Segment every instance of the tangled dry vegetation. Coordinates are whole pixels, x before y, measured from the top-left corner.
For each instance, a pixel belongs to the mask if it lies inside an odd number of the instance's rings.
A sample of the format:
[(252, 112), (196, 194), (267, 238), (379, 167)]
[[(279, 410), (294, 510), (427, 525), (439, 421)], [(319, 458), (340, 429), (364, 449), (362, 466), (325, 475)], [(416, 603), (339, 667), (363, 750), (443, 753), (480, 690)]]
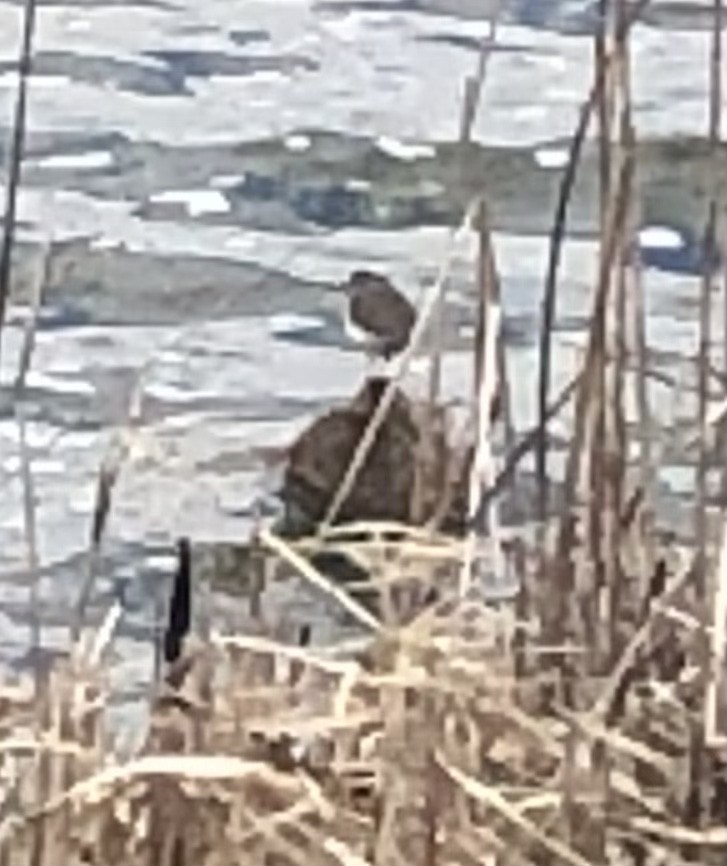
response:
[[(497, 271), (482, 210), (478, 221), (480, 306), (475, 355), (474, 429), (465, 537), (440, 534), (437, 524), (338, 526), (336, 519), (386, 413), (385, 393), (373, 413), (333, 504), (313, 537), (286, 540), (266, 529), (259, 534), (261, 550), (326, 593), (359, 627), (359, 638), (325, 648), (284, 644), (268, 634), (190, 637), (153, 697), (150, 724), (142, 746), (124, 760), (109, 748), (103, 720), (108, 697), (104, 656), (118, 610), (92, 635), (78, 631), (71, 652), (43, 679), (4, 688), (0, 696), (0, 865), (194, 866), (249, 863), (271, 866), (393, 866), (650, 864), (724, 864), (727, 848), (725, 629), (727, 563), (721, 515), (710, 531), (707, 431), (710, 302), (715, 274), (705, 274), (700, 312), (699, 467), (695, 496), (696, 538), (688, 548), (656, 530), (643, 333), (643, 307), (629, 244), (635, 211), (633, 141), (627, 85), (628, 25), (614, 13), (614, 33), (597, 38), (597, 75), (573, 144), (554, 233), (542, 339), (540, 428), (508, 446), (502, 474), (493, 473), (492, 425), (507, 423), (507, 377), (499, 339)], [(592, 114), (598, 116), (603, 147), (603, 217), (599, 272), (585, 364), (567, 391), (551, 404), (547, 370), (559, 247), (580, 143)], [(493, 495), (524, 452), (537, 447), (541, 518), (533, 532), (499, 527)], [(573, 431), (559, 512), (549, 504), (545, 426), (552, 413), (573, 396)], [(346, 553), (370, 576), (366, 600), (316, 570), (316, 553)], [(515, 576), (515, 597), (494, 602), (477, 589), (480, 574), (505, 569)], [(100, 545), (117, 467), (101, 471), (91, 559)], [(637, 423), (629, 423), (624, 408), (626, 372), (636, 380)], [(608, 122), (618, 129), (619, 148), (609, 148)], [(715, 239), (716, 205), (706, 237)], [(505, 407), (499, 418), (491, 411), (495, 398)], [(627, 330), (634, 354), (627, 358)]]
[(557, 652), (533, 632), (538, 608), (551, 602), (537, 599), (529, 611), (472, 598), (439, 602), (396, 626), (371, 616), (369, 636), (326, 650), (284, 645), (264, 637), (213, 635), (208, 641), (189, 640), (186, 652), (174, 663), (155, 701), (146, 744), (132, 759), (118, 763), (104, 746), (102, 717), (106, 696), (98, 648), (80, 649), (56, 668), (39, 694), (5, 691), (2, 702), (3, 804), (0, 843), (3, 864), (188, 864), (466, 864), (723, 863), (727, 845), (725, 752), (710, 720), (709, 663), (713, 632), (703, 629), (699, 613), (688, 600), (689, 564), (677, 551), (667, 565), (662, 589), (632, 622), (619, 621), (617, 662), (598, 674), (599, 654), (584, 634)]

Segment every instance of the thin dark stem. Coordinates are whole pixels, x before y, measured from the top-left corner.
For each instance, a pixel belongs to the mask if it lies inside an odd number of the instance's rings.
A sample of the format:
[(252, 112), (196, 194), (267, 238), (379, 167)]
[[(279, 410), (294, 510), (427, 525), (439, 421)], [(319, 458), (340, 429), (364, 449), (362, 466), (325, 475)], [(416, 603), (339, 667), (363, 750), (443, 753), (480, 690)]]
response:
[(25, 0), (23, 30), (18, 72), (18, 86), (13, 125), (6, 190), (6, 198), (2, 244), (0, 248), (0, 347), (10, 288), (12, 255), (15, 236), (15, 225), (18, 188), (20, 184), (24, 147), (26, 120), (28, 82), (32, 67), (33, 36), (35, 27), (36, 11), (36, 0)]
[[(548, 603), (541, 612), (544, 634), (553, 645), (559, 645), (568, 635), (570, 606), (574, 593), (574, 565), (571, 554), (575, 544), (575, 530), (572, 507), (574, 502), (587, 426), (592, 407), (593, 387), (599, 364), (605, 350), (605, 323), (612, 269), (628, 207), (628, 193), (631, 187), (633, 165), (626, 153), (620, 173), (619, 181), (610, 202), (610, 210), (599, 265), (599, 271), (585, 363), (576, 396), (574, 431), (567, 461), (563, 493), (564, 503), (558, 535), (556, 556), (552, 568), (546, 576), (551, 585), (548, 594)], [(557, 660), (565, 682), (562, 662)]]
[[(602, 79), (605, 69), (601, 69), (597, 75), (590, 92), (581, 109), (577, 126), (570, 147), (569, 159), (561, 180), (553, 227), (551, 231), (548, 263), (543, 298), (539, 349), (538, 418), (543, 434), (549, 402), (550, 379), (551, 375), (552, 334), (555, 320), (557, 279), (563, 243), (565, 235), (568, 209), (573, 190), (584, 141), (597, 102)], [(541, 434), (536, 455), (536, 475), (539, 492), (539, 508), (541, 520), (545, 517), (548, 508), (547, 469), (547, 436)], [(616, 31), (616, 41), (621, 43), (626, 37), (630, 29), (651, 0), (639, 0), (630, 10)], [(612, 63), (612, 55), (605, 58), (605, 65)]]
[(545, 432), (551, 373), (552, 333), (555, 319), (557, 278), (566, 226), (567, 213), (585, 138), (595, 102), (595, 89), (581, 108), (577, 129), (571, 141), (569, 159), (561, 182), (554, 223), (550, 238), (549, 258), (543, 299), (539, 350), (538, 416), (541, 432), (536, 453), (536, 476), (539, 492), (539, 503), (540, 519), (544, 521), (548, 507), (547, 445)]
[(715, 271), (717, 224), (718, 217), (717, 182), (721, 117), (721, 78), (722, 44), (721, 28), (722, 0), (714, 0), (714, 24), (710, 58), (709, 137), (711, 187), (703, 248), (703, 265), (699, 313), (700, 334), (699, 341), (698, 407), (699, 417), (699, 456), (696, 482), (697, 492), (696, 534), (697, 554), (695, 590), (699, 599), (703, 602), (706, 588), (707, 496), (708, 453), (706, 416), (709, 396), (708, 381), (711, 362), (711, 301)]

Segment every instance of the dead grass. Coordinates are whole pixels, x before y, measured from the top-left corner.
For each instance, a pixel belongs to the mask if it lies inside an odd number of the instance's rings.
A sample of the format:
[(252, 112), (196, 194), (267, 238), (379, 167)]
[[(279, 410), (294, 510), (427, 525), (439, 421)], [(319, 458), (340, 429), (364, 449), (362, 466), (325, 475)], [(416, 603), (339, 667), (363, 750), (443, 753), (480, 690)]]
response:
[[(293, 542), (262, 526), (257, 535), (261, 552), (323, 594), (359, 627), (359, 640), (322, 649), (283, 644), (270, 633), (191, 636), (152, 698), (149, 730), (140, 749), (124, 760), (109, 746), (104, 728), (106, 656), (120, 612), (115, 605), (95, 633), (81, 627), (122, 455), (109, 460), (100, 477), (88, 575), (68, 653), (43, 680), (0, 691), (0, 866), (71, 864), (181, 866), (251, 863), (273, 866), (378, 866), (614, 864), (723, 864), (727, 853), (725, 650), (727, 533), (707, 533), (704, 511), (706, 402), (699, 407), (700, 479), (696, 552), (660, 542), (647, 516), (653, 514), (648, 446), (640, 444), (638, 473), (630, 472), (628, 430), (624, 415), (628, 309), (637, 339), (637, 391), (643, 420), (648, 414), (638, 265), (628, 255), (638, 202), (633, 202), (634, 139), (629, 96), (627, 7), (604, 2), (595, 83), (581, 116), (556, 220), (544, 308), (539, 427), (498, 456), (492, 438), (507, 419), (489, 413), (498, 388), (509, 386), (497, 357), (499, 296), (495, 260), (484, 221), (480, 219), (480, 307), (472, 405), (475, 429), (468, 532), (463, 540), (428, 527), (377, 523), (334, 525), (392, 400), (396, 379), (382, 400), (316, 534)], [(585, 367), (552, 408), (548, 387), (558, 256), (565, 229), (568, 193), (589, 115), (597, 110), (602, 140), (601, 248)], [(493, 513), (522, 453), (537, 447), (542, 523), (537, 527), (500, 528), (493, 519), (483, 533), (479, 518)], [(561, 514), (547, 512), (545, 432), (548, 420), (573, 395), (575, 420)], [(341, 586), (316, 569), (311, 557), (324, 551), (347, 555), (367, 573), (367, 587)], [(447, 275), (447, 262), (424, 300), (402, 372), (439, 301)], [(481, 575), (516, 575), (514, 597), (494, 602), (482, 590)], [(716, 205), (710, 205), (709, 236), (715, 237)], [(702, 333), (702, 369), (708, 341)]]
[[(40, 702), (22, 690), (2, 695), (3, 815), (0, 825), (0, 855), (8, 865), (27, 862), (34, 848), (41, 863), (149, 864), (287, 863), (648, 863), (723, 863), (727, 845), (724, 754), (702, 741), (703, 786), (710, 796), (696, 821), (691, 820), (690, 786), (694, 731), (706, 718), (699, 676), (702, 647), (700, 620), (683, 592), (691, 573), (685, 561), (669, 578), (646, 618), (636, 625), (614, 668), (603, 675), (580, 675), (589, 646), (546, 647), (534, 621), (517, 622), (512, 606), (494, 607), (477, 598), (452, 600), (423, 610), (404, 626), (382, 628), (362, 640), (356, 650), (291, 647), (263, 637), (213, 634), (208, 642), (189, 641), (181, 686), (163, 686), (155, 700), (150, 733), (140, 754), (120, 763), (104, 748), (101, 718), (106, 693), (97, 654), (79, 652), (57, 667)], [(572, 660), (570, 707), (552, 696), (563, 668), (539, 664), (530, 674), (518, 674), (518, 654), (547, 660), (554, 650)]]

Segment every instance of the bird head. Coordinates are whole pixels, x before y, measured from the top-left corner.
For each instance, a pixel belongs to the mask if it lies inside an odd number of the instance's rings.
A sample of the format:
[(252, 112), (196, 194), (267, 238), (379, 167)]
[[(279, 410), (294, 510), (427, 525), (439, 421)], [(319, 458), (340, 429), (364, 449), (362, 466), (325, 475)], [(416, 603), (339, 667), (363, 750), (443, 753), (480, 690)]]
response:
[(375, 272), (364, 269), (358, 269), (351, 272), (348, 278), (345, 282), (342, 287), (348, 295), (356, 291), (365, 289), (367, 285), (378, 283), (386, 282), (385, 278)]

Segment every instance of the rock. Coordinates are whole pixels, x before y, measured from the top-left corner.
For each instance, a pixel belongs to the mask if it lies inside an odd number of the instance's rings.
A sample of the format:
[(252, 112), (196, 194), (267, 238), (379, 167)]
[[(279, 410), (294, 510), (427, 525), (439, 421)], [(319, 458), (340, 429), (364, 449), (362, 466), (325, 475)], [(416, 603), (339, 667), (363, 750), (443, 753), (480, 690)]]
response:
[[(425, 409), (412, 403), (402, 391), (397, 390), (393, 402), (350, 494), (342, 506), (336, 523), (356, 520), (391, 521), (414, 523), (430, 517), (443, 497), (449, 467), (454, 459), (460, 460), (446, 441), (443, 411), (437, 410), (430, 422), (431, 435), (426, 437)], [(386, 379), (369, 379), (348, 405), (331, 410), (313, 422), (290, 447), (281, 496), (285, 507), (284, 532), (293, 535), (310, 533), (323, 518), (338, 489), (366, 427), (387, 385)], [(455, 531), (464, 524), (465, 485), (459, 480), (455, 486), (452, 505), (446, 509), (442, 527)], [(421, 492), (415, 495), (415, 484)]]

